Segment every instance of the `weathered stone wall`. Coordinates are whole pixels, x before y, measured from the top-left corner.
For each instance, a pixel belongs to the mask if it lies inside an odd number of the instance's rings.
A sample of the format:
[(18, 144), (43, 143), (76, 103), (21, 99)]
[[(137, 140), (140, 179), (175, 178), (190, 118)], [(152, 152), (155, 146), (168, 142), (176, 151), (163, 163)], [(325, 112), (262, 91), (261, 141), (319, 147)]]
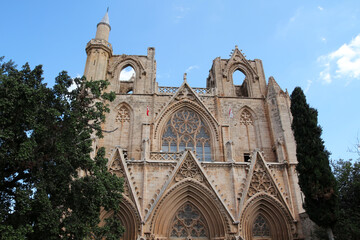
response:
[[(91, 80), (106, 78), (111, 82), (107, 91), (113, 91), (117, 94), (115, 101), (109, 103), (110, 110), (102, 127), (106, 132), (103, 139), (94, 139), (94, 146), (98, 147), (105, 146), (109, 162), (109, 171), (125, 179), (124, 201), (120, 218), (129, 229), (129, 236), (136, 236), (143, 239), (167, 239), (174, 234), (172, 224), (182, 219), (176, 220), (180, 210), (188, 206), (200, 219), (190, 221), (199, 223), (204, 232), (198, 234), (206, 239), (252, 239), (258, 219), (264, 219), (273, 239), (298, 239), (303, 237), (303, 224), (299, 214), (303, 212), (296, 171), (296, 146), (291, 128), (290, 99), (288, 93), (283, 91), (271, 76), (267, 85), (261, 60), (247, 60), (237, 46), (229, 59), (216, 58), (210, 70), (206, 88), (192, 88), (185, 80), (180, 87), (159, 87), (156, 80), (155, 48), (149, 48), (146, 55), (112, 55), (111, 45), (104, 39), (92, 39), (87, 46), (88, 57), (84, 74)], [(199, 159), (191, 147), (176, 153), (162, 152), (162, 141), (165, 127), (173, 115), (183, 109), (187, 109), (196, 115), (203, 123), (210, 140), (211, 152), (211, 161), (204, 162)], [(131, 81), (120, 81), (120, 72), (129, 65), (134, 69), (135, 74)], [(247, 76), (241, 86), (234, 86), (232, 76), (237, 69)], [(189, 229), (189, 225), (181, 225), (185, 229)]]

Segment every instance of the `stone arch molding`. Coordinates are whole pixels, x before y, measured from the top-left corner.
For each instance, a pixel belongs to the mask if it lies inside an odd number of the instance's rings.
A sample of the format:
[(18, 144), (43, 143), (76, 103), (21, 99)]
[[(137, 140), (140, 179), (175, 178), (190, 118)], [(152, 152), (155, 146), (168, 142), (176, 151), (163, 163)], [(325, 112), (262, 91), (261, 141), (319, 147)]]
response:
[(253, 68), (248, 61), (244, 56), (239, 50), (240, 49), (236, 48), (233, 53), (230, 59), (229, 59), (225, 68), (223, 71), (223, 77), (225, 77), (228, 81), (232, 80), (232, 75), (235, 70), (239, 70), (245, 74), (248, 79), (254, 81), (259, 79), (259, 77)]
[(269, 225), (271, 235), (271, 239), (282, 240), (288, 240), (293, 239), (293, 235), (292, 235), (295, 231), (295, 227), (294, 220), (282, 203), (278, 200), (272, 196), (266, 193), (257, 193), (248, 200), (242, 212), (240, 219), (240, 235), (245, 239), (253, 239), (252, 231), (254, 222), (259, 214), (260, 214), (265, 218)]
[(251, 115), (254, 121), (257, 121), (258, 120), (258, 116), (257, 115), (253, 109), (247, 105), (243, 105), (245, 106), (241, 107), (240, 111), (239, 109), (238, 117), (240, 117), (243, 111), (247, 110)]
[[(134, 204), (128, 197), (124, 196), (120, 204), (120, 210), (115, 217), (119, 218), (122, 224), (125, 228), (125, 230), (124, 234), (122, 238), (124, 240), (132, 240), (137, 239), (140, 234), (141, 228), (141, 219), (139, 215), (137, 214), (137, 210)], [(104, 226), (105, 224), (105, 219), (115, 216), (113, 211), (107, 211), (103, 208), (100, 214), (100, 220), (101, 218), (100, 226)]]
[(124, 55), (120, 55), (122, 56), (117, 57), (115, 61), (111, 64), (110, 64), (108, 68), (108, 73), (112, 75), (111, 76), (112, 78), (116, 77), (118, 79), (120, 75), (121, 70), (127, 66), (131, 66), (134, 70), (136, 74), (135, 75), (136, 78), (141, 78), (146, 75), (145, 67), (144, 66), (136, 57)]
[[(116, 105), (114, 109), (116, 112), (119, 111), (122, 107), (123, 109), (123, 107), (127, 109), (130, 119), (129, 118), (130, 122), (133, 116), (133, 110), (132, 108), (128, 103), (124, 102), (120, 102), (120, 103)], [(118, 112), (116, 115), (117, 117)]]
[(211, 135), (212, 146), (215, 146), (215, 140), (219, 142), (219, 131), (218, 127), (219, 125), (212, 115), (208, 111), (198, 104), (193, 101), (188, 100), (184, 99), (180, 101), (177, 101), (169, 105), (156, 120), (154, 124), (155, 125), (154, 130), (154, 138), (156, 142), (157, 140), (159, 147), (160, 145), (161, 137), (166, 124), (173, 114), (177, 111), (183, 108), (188, 108), (198, 114), (204, 122), (209, 131)]
[(217, 201), (217, 197), (213, 195), (209, 189), (202, 184), (192, 179), (184, 179), (176, 184), (167, 191), (158, 203), (149, 219), (150, 223), (149, 232), (156, 237), (167, 238), (171, 232), (172, 222), (177, 211), (187, 203), (189, 203), (194, 206), (201, 214), (204, 218), (206, 227), (209, 231), (209, 239), (222, 239), (227, 236), (230, 229), (230, 222), (226, 215), (227, 215), (226, 211), (221, 209), (221, 203)]
[(131, 120), (134, 115), (134, 112), (131, 106), (126, 102), (121, 102), (114, 107), (114, 111), (117, 111), (122, 108), (125, 107), (128, 111), (130, 119)]
[(233, 81), (233, 73), (237, 70), (241, 71), (248, 79), (253, 80), (255, 79), (254, 75), (250, 69), (243, 63), (239, 62), (240, 63), (234, 63), (228, 68), (224, 71), (224, 75), (226, 76), (228, 81)]

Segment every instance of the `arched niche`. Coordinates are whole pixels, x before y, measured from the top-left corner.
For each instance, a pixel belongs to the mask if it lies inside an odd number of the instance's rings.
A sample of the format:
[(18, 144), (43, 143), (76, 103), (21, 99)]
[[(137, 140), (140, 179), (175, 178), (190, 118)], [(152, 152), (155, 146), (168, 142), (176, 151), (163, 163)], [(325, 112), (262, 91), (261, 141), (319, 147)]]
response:
[(246, 106), (239, 110), (239, 114), (237, 116), (237, 120), (239, 123), (238, 127), (240, 134), (239, 150), (237, 158), (242, 159), (246, 162), (251, 153), (256, 149), (262, 147), (260, 140), (259, 124), (257, 120), (257, 117), (254, 111), (250, 107)]
[(116, 106), (114, 110), (116, 114), (115, 113), (115, 117), (113, 127), (117, 129), (111, 136), (113, 142), (113, 146), (119, 146), (123, 149), (129, 151), (129, 148), (131, 145), (130, 141), (131, 137), (133, 117), (132, 108), (126, 103), (120, 103), (120, 104)]
[[(293, 220), (291, 215), (283, 204), (279, 201), (273, 197), (265, 193), (261, 193), (256, 195), (249, 199), (246, 205), (243, 210), (240, 221), (241, 230), (241, 234), (244, 239), (255, 239), (288, 240), (292, 239)], [(256, 235), (254, 231), (255, 223), (256, 225), (259, 215), (264, 219), (269, 230), (269, 236), (261, 237)]]
[(174, 220), (179, 210), (187, 204), (191, 204), (202, 217), (202, 223), (206, 229), (208, 239), (212, 239), (224, 237), (229, 230), (229, 224), (227, 220), (225, 211), (221, 211), (222, 206), (220, 202), (217, 202), (216, 197), (204, 186), (193, 180), (185, 179), (175, 185), (165, 193), (163, 198), (159, 201), (155, 207), (151, 218), (150, 229), (153, 235), (157, 237), (170, 238)]

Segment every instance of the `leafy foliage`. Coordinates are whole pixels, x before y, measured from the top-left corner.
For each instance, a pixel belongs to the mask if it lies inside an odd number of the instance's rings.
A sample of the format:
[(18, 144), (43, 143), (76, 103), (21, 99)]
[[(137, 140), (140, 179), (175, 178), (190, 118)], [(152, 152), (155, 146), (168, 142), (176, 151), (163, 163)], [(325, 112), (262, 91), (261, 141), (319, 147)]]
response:
[[(0, 64), (0, 171), (1, 178), (0, 187), (1, 200), (0, 205), (0, 234), (3, 239), (101, 239), (105, 237), (109, 239), (118, 239), (123, 230), (117, 218), (109, 219), (105, 228), (98, 227), (101, 207), (108, 210), (118, 211), (122, 188), (122, 180), (112, 175), (107, 171), (105, 153), (103, 148), (99, 149), (95, 157), (91, 158), (93, 136), (102, 137), (101, 124), (105, 119), (105, 112), (109, 111), (106, 101), (112, 101), (115, 97), (115, 93), (103, 93), (109, 83), (105, 81), (87, 81), (83, 78), (71, 79), (65, 71), (60, 73), (53, 88), (49, 88), (43, 82), (41, 65), (31, 70), (28, 64), (24, 65), (21, 70), (17, 69), (13, 62), (3, 62), (1, 57)], [(73, 90), (68, 90), (74, 82), (78, 87)]]
[(336, 220), (338, 205), (338, 198), (335, 178), (331, 171), (329, 164), (329, 153), (325, 150), (324, 143), (321, 137), (322, 130), (317, 121), (317, 111), (309, 106), (306, 101), (305, 95), (300, 87), (296, 87), (291, 95), (291, 110), (293, 117), (292, 127), (297, 145), (297, 150), (296, 150), (298, 162), (297, 169), (299, 176), (299, 184), (305, 196), (305, 202), (304, 207), (308, 214), (311, 220), (320, 226), (326, 228), (333, 228)]
[(355, 240), (360, 239), (360, 162), (360, 158), (356, 161), (348, 160), (349, 161), (341, 160), (333, 163), (333, 167), (336, 179), (338, 183), (339, 189), (339, 205), (340, 209), (339, 214), (339, 218), (335, 228), (335, 233), (336, 239), (344, 239)]

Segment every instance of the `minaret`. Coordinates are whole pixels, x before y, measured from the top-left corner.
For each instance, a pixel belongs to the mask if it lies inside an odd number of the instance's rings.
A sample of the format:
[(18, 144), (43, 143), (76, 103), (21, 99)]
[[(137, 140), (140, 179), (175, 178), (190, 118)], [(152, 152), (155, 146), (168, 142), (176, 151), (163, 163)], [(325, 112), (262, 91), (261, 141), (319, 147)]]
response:
[(87, 59), (85, 68), (84, 75), (88, 80), (106, 80), (106, 72), (109, 58), (112, 56), (112, 45), (108, 42), (109, 34), (111, 28), (109, 22), (108, 12), (107, 11), (102, 19), (97, 25), (97, 29), (95, 38), (89, 41), (86, 47)]

